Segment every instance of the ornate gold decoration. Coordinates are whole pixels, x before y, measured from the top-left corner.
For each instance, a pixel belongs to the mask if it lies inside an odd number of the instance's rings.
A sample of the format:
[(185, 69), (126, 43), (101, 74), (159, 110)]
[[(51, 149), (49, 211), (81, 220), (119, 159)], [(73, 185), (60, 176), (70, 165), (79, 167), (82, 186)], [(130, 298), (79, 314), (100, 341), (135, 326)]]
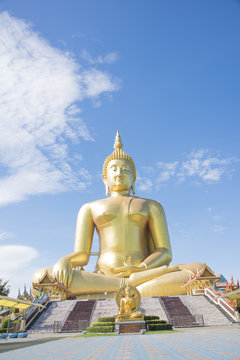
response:
[(41, 288), (41, 291), (48, 292), (50, 296), (56, 295), (60, 295), (62, 300), (66, 299), (71, 296), (71, 292), (62, 284), (56, 282), (49, 274), (47, 270), (45, 272), (39, 280), (38, 282), (33, 282), (32, 285), (35, 290), (38, 289), (39, 292)]
[(197, 270), (195, 274), (189, 274), (189, 277), (187, 281), (182, 287), (182, 288), (186, 289), (188, 295), (192, 295), (196, 293), (194, 292), (200, 293), (204, 293), (204, 289), (214, 285), (216, 282), (220, 280), (221, 276), (215, 276), (214, 272), (205, 264), (204, 263), (204, 267), (200, 270), (197, 269)]
[[(240, 288), (237, 289), (225, 294), (224, 297), (228, 298), (232, 303), (235, 308), (238, 309), (238, 310), (240, 314)], [(239, 319), (240, 321), (240, 317), (239, 315)]]

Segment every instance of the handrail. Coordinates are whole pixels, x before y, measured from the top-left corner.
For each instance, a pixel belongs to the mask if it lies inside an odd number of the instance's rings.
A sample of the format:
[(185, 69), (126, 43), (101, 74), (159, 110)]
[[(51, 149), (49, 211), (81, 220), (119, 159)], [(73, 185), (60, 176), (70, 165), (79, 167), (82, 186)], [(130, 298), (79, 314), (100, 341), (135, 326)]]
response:
[[(36, 306), (34, 306), (29, 313), (26, 318), (26, 327), (28, 327), (33, 321), (39, 313), (43, 311), (43, 308), (39, 308)], [(47, 293), (44, 293), (42, 297), (38, 300), (40, 300), (39, 303), (46, 306), (50, 301), (49, 297)]]
[[(46, 298), (47, 300), (48, 294), (46, 293), (44, 293), (41, 298), (35, 298), (33, 302), (33, 303), (37, 304), (41, 304), (41, 306), (44, 302)], [(30, 316), (33, 311), (38, 307), (34, 306), (31, 306), (27, 311), (26, 315), (26, 319)]]
[(218, 305), (230, 316), (236, 321), (237, 320), (235, 310), (224, 298), (225, 297), (215, 294), (214, 290), (209, 288), (206, 288), (205, 291), (205, 295), (217, 305)]

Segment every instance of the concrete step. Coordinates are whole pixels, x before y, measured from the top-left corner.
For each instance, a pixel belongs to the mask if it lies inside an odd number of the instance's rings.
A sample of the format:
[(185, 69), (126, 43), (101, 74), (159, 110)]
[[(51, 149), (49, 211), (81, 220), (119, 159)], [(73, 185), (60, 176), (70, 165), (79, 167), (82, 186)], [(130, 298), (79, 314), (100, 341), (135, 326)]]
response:
[(157, 297), (156, 298), (148, 297), (144, 297), (141, 299), (140, 312), (141, 310), (144, 315), (154, 315), (159, 316), (160, 320), (163, 320), (168, 321), (167, 315), (166, 314), (164, 310)]
[(31, 330), (36, 331), (44, 331), (50, 329), (53, 325), (55, 320), (56, 321), (62, 321), (64, 322), (75, 305), (76, 304), (76, 300), (65, 300), (67, 301), (56, 302), (52, 302), (45, 312), (44, 310), (41, 315), (31, 327)]
[(230, 325), (232, 322), (228, 320), (216, 306), (208, 301), (205, 297), (204, 295), (199, 295), (195, 296), (191, 295), (183, 295), (179, 296), (182, 301), (189, 309), (193, 315), (203, 315), (204, 323), (204, 324), (208, 326), (213, 325)]
[(94, 312), (93, 311), (92, 322), (97, 322), (100, 317), (108, 317), (115, 316), (118, 311), (117, 305), (116, 304), (115, 299), (105, 299), (101, 300), (97, 300), (97, 301)]

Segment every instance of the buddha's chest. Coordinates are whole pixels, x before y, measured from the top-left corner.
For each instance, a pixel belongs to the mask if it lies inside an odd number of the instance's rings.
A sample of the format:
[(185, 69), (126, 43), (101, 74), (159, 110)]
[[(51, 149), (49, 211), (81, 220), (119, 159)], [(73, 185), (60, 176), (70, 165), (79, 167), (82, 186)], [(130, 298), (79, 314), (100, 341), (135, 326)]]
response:
[(146, 203), (143, 199), (129, 198), (120, 201), (117, 199), (113, 199), (113, 201), (107, 201), (97, 204), (93, 212), (93, 219), (96, 226), (101, 226), (108, 225), (110, 226), (112, 222), (122, 223), (126, 220), (140, 225), (144, 225), (148, 218), (148, 207)]

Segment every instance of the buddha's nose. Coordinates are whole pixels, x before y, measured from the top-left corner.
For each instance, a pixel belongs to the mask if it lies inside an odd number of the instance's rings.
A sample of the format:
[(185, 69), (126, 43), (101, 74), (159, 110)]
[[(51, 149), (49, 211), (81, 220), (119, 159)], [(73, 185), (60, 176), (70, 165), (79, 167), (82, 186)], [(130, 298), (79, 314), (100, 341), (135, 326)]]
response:
[(122, 175), (122, 169), (121, 168), (117, 168), (117, 172), (116, 170), (117, 175)]

